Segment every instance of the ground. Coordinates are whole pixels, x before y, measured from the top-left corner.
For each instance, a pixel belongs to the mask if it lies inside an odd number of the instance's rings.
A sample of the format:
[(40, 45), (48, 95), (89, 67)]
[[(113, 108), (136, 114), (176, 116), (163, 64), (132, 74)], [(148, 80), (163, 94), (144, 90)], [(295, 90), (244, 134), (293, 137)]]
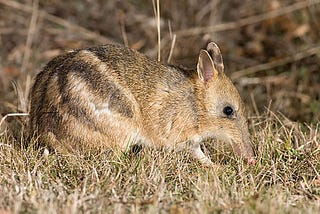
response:
[[(317, 213), (320, 208), (320, 134), (319, 130), (320, 110), (319, 40), (320, 28), (320, 1), (281, 0), (264, 1), (245, 0), (239, 4), (237, 0), (225, 1), (175, 1), (161, 0), (159, 21), (155, 17), (157, 1), (138, 0), (130, 1), (112, 1), (86, 0), (68, 1), (52, 0), (34, 1), (24, 0), (18, 1), (0, 0), (0, 204), (0, 213), (75, 213), (82, 212), (105, 213), (200, 213), (227, 212), (256, 213)], [(248, 111), (249, 126), (257, 161), (256, 165), (249, 166), (218, 142), (213, 141), (205, 142), (205, 151), (220, 168), (206, 168), (190, 157), (187, 151), (174, 152), (159, 148), (145, 148), (139, 153), (112, 151), (92, 151), (88, 154), (64, 155), (35, 148), (35, 139), (27, 139), (29, 101), (28, 96), (35, 75), (53, 57), (72, 49), (107, 43), (121, 43), (157, 59), (159, 43), (161, 48), (160, 60), (189, 67), (195, 67), (199, 50), (212, 40), (220, 45), (224, 59), (226, 71), (238, 88)], [(159, 41), (157, 29), (159, 23), (161, 36)]]

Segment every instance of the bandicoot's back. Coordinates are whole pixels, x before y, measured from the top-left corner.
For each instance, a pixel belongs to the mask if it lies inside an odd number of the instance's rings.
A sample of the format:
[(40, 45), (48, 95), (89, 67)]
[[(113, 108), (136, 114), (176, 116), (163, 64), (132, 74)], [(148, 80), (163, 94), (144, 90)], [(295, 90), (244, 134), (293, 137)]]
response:
[(222, 59), (219, 49), (214, 43), (210, 43), (207, 49), (200, 52), (197, 70), (193, 71), (187, 71), (178, 67), (163, 65), (133, 50), (117, 45), (108, 45), (74, 51), (55, 58), (38, 74), (31, 92), (31, 131), (40, 135), (40, 139), (47, 142), (54, 148), (61, 150), (70, 150), (87, 149), (96, 147), (116, 147), (125, 149), (129, 143), (139, 143), (155, 145), (162, 145), (174, 147), (179, 144), (187, 142), (193, 153), (201, 162), (208, 164), (210, 160), (202, 153), (199, 144), (202, 140), (208, 137), (216, 137), (232, 144), (236, 152), (253, 162), (253, 155), (250, 143), (243, 104), (237, 91), (231, 82), (224, 74)]

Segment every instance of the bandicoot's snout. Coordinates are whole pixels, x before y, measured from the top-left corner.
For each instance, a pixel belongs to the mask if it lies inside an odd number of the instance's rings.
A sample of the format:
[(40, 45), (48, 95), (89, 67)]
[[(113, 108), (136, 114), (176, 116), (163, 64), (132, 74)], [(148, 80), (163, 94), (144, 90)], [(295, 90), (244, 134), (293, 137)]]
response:
[(242, 157), (246, 160), (249, 165), (254, 165), (255, 163), (255, 159), (253, 150), (250, 139), (249, 134), (248, 130), (247, 132), (247, 127), (245, 127), (244, 130), (246, 130), (245, 133), (242, 133), (242, 137), (238, 140), (236, 139), (232, 140), (232, 145), (235, 152), (238, 156)]
[(244, 156), (246, 159), (249, 165), (255, 165), (255, 158), (252, 146), (251, 147), (251, 143), (252, 142), (248, 141), (244, 143), (245, 156)]
[(255, 163), (255, 158), (252, 146), (250, 141), (249, 134), (241, 134), (241, 130), (237, 129), (228, 129), (230, 130), (225, 130), (225, 134), (219, 135), (218, 134), (217, 138), (225, 142), (229, 142), (231, 145), (233, 149), (235, 154), (242, 158), (246, 160), (246, 162), (250, 165), (254, 165)]
[(237, 154), (245, 159), (249, 165), (254, 165), (255, 163), (255, 159), (252, 147), (251, 146), (250, 141), (246, 142), (244, 142), (239, 145), (235, 145), (235, 151)]

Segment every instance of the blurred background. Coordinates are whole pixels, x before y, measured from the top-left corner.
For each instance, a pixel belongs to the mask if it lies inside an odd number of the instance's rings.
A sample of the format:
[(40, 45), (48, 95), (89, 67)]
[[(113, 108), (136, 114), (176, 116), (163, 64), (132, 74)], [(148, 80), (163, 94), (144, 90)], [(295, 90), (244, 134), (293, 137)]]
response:
[[(208, 41), (217, 41), (223, 54), (226, 71), (235, 83), (245, 101), (250, 118), (261, 115), (269, 109), (276, 113), (280, 113), (291, 120), (311, 124), (319, 123), (320, 117), (320, 0), (245, 0), (241, 1), (205, 0), (160, 0), (160, 22), (156, 18), (157, 1), (147, 0), (76, 0), (72, 1), (52, 0), (0, 0), (0, 117), (13, 112), (28, 112), (28, 95), (34, 77), (50, 59), (69, 50), (108, 43), (120, 43), (135, 49), (156, 59), (158, 51), (157, 23), (160, 23), (161, 40), (161, 61), (182, 65), (189, 68), (196, 66), (199, 49), (205, 48)], [(10, 122), (13, 118), (5, 121)]]

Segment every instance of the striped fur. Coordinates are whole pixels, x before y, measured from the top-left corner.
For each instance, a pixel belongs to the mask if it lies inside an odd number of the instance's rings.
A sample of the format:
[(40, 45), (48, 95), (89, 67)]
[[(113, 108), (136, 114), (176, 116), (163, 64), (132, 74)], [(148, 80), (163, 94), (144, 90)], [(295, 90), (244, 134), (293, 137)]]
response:
[[(212, 56), (218, 52), (209, 51), (199, 57), (200, 68), (195, 71), (190, 71), (174, 66), (163, 65), (133, 50), (117, 45), (106, 45), (73, 51), (57, 57), (50, 61), (36, 77), (31, 93), (31, 118), (30, 122), (31, 132), (39, 135), (41, 139), (54, 148), (63, 151), (85, 150), (92, 148), (115, 147), (126, 149), (129, 142), (160, 146), (179, 147), (187, 142), (193, 153), (200, 161), (207, 164), (211, 161), (201, 152), (199, 144), (202, 140), (208, 137), (216, 137), (236, 145), (234, 149), (249, 159), (253, 156), (252, 150), (249, 144), (249, 135), (245, 117), (244, 106), (237, 91), (231, 82), (224, 74), (221, 56)], [(237, 114), (236, 118), (231, 119), (225, 117), (222, 112), (225, 105), (233, 106)], [(205, 74), (206, 80), (199, 78), (198, 73), (205, 72), (201, 63), (205, 64), (214, 75)], [(210, 56), (205, 61), (201, 58)], [(221, 71), (216, 70), (217, 66)], [(217, 57), (217, 61), (212, 61)]]

